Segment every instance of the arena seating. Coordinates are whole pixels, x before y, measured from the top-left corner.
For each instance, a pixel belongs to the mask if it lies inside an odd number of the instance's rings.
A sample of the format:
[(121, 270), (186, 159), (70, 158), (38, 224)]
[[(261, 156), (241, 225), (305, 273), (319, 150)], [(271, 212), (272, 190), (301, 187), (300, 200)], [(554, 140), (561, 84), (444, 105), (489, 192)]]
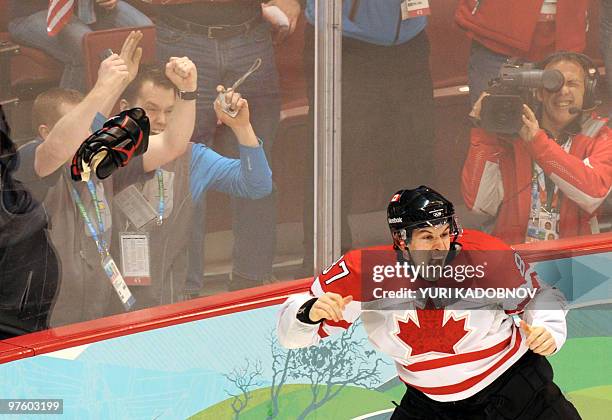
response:
[[(19, 51), (11, 60), (10, 69), (10, 73), (0, 75), (0, 78), (8, 78), (8, 85), (17, 95), (24, 95), (28, 89), (31, 89), (37, 86), (48, 86), (59, 83), (62, 71), (62, 65), (54, 59), (41, 50), (23, 46), (19, 46)], [(0, 42), (5, 41), (10, 41), (10, 36), (8, 32), (8, 0), (0, 0)]]

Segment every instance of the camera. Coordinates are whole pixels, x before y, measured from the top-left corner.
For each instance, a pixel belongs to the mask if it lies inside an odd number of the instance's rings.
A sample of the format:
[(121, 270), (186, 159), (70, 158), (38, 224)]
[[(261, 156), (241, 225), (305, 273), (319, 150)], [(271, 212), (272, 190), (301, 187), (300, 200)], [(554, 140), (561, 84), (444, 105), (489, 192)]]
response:
[(554, 93), (561, 89), (565, 82), (563, 74), (557, 70), (544, 70), (535, 68), (533, 63), (519, 63), (511, 62), (503, 65), (498, 77), (490, 81), (487, 92), (491, 94), (483, 98), (480, 116), (481, 120), (480, 124), (483, 129), (491, 132), (503, 134), (513, 134), (518, 133), (522, 126), (523, 104), (527, 104), (530, 108), (534, 108), (536, 90), (542, 88)]

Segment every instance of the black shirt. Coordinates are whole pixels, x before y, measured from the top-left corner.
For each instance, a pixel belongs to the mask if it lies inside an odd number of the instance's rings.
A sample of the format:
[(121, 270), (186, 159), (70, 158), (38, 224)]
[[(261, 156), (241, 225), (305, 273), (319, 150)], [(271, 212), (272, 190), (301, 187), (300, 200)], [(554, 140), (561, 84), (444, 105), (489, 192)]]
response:
[(249, 20), (261, 13), (261, 1), (253, 0), (237, 0), (229, 2), (213, 3), (202, 2), (190, 4), (170, 5), (158, 6), (158, 12), (160, 16), (167, 14), (198, 24), (207, 26), (222, 25), (235, 25), (240, 24)]

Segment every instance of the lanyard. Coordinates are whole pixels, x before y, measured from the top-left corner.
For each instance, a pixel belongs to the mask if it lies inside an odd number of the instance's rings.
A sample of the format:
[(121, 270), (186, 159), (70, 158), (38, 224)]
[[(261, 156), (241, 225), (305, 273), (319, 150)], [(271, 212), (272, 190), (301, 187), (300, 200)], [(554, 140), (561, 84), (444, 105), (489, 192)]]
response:
[[(558, 188), (550, 178), (544, 174), (542, 170), (538, 171), (534, 168), (532, 180), (532, 200), (537, 201), (537, 202), (532, 203), (532, 207), (534, 206), (538, 209), (542, 208), (544, 210), (548, 213), (553, 212), (558, 212), (559, 202), (559, 193)], [(541, 189), (541, 184), (539, 178), (540, 176), (544, 176), (544, 182)], [(545, 199), (543, 200), (542, 194), (544, 194)]]
[(159, 197), (158, 210), (158, 219), (157, 224), (160, 225), (163, 223), (163, 219), (165, 208), (164, 188), (163, 173), (160, 167), (156, 171), (156, 175), (158, 182)]
[[(551, 178), (545, 174), (543, 169), (534, 164), (533, 172), (532, 199), (536, 199), (536, 192), (537, 190), (538, 208), (542, 202), (540, 199), (540, 185), (543, 184), (542, 188), (546, 198), (545, 201), (544, 210), (550, 213), (551, 211), (559, 212), (561, 196), (559, 189)], [(564, 143), (560, 145), (566, 153), (569, 153), (573, 139), (570, 136)], [(541, 175), (544, 179), (542, 184), (539, 179)], [(553, 136), (549, 134), (549, 138)]]
[(91, 196), (99, 226), (100, 232), (104, 232), (105, 230), (104, 222), (100, 212), (104, 210), (104, 204), (98, 199), (96, 187), (91, 179), (87, 181), (87, 186)]
[(78, 191), (73, 185), (71, 186), (73, 198), (81, 216), (94, 241), (95, 242), (99, 252), (103, 256), (108, 255), (108, 248), (106, 243), (100, 236), (103, 231), (104, 233), (104, 222), (101, 213), (104, 204), (97, 198), (97, 192), (95, 186), (90, 179), (87, 183), (90, 194), (95, 208), (96, 216), (98, 220), (98, 224), (99, 232), (97, 231), (88, 214)]

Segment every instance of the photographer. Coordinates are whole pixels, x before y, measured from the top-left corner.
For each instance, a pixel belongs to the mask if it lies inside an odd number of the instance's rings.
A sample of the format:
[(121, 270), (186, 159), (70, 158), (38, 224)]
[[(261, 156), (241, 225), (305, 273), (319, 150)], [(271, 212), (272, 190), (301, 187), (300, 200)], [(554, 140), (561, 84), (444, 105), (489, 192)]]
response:
[[(594, 97), (598, 73), (588, 57), (576, 53), (560, 52), (550, 56), (539, 65), (540, 69), (560, 71), (564, 78), (563, 86), (555, 92), (540, 88), (535, 91), (537, 107), (535, 111), (523, 104), (522, 126), (517, 134), (507, 136), (476, 128), (472, 130), (470, 147), (462, 174), (462, 193), (468, 208), (477, 212), (497, 216), (497, 222), (493, 233), (507, 242), (512, 243), (574, 236), (599, 232), (596, 211), (608, 194), (612, 186), (612, 147), (610, 127), (606, 126), (607, 121), (590, 113), (598, 104)], [(480, 122), (484, 93), (474, 106), (470, 116)]]

